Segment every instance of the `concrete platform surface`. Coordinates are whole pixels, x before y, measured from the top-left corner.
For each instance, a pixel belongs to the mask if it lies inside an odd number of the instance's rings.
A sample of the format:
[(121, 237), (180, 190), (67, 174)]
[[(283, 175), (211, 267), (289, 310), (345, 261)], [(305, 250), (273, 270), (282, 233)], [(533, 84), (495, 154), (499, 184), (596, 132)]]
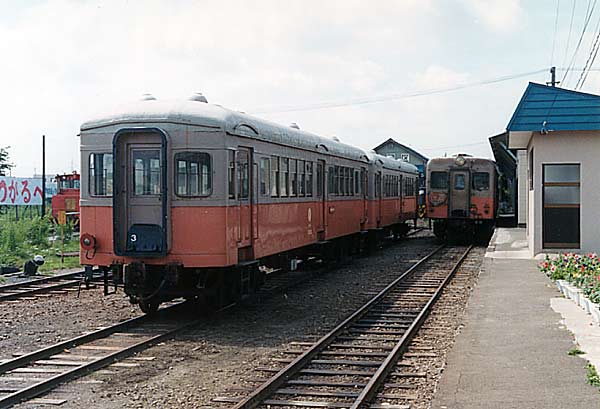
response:
[(525, 240), (525, 229), (498, 229), (489, 248), (478, 283), (469, 302), (465, 319), (465, 325), (448, 357), (447, 365), (442, 376), (432, 407), (436, 409), (511, 408), (542, 409), (596, 409), (600, 408), (600, 391), (586, 383), (586, 361), (576, 356), (569, 356), (568, 351), (574, 347), (573, 337), (561, 323), (561, 316), (551, 309), (550, 300), (559, 294), (553, 283), (537, 270), (536, 260), (525, 258), (522, 244)]

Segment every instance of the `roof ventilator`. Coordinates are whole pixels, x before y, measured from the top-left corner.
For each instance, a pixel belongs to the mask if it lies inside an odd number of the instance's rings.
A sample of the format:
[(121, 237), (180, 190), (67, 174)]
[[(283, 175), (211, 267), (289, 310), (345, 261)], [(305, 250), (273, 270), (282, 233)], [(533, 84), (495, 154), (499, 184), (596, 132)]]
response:
[(202, 93), (198, 92), (196, 93), (195, 93), (188, 99), (191, 101), (195, 101), (199, 102), (208, 103), (207, 99), (206, 98)]
[(155, 101), (156, 99), (153, 95), (149, 93), (146, 93), (142, 95), (142, 101)]
[(297, 129), (299, 130), (300, 129), (297, 123), (296, 122), (292, 122), (290, 125), (291, 128)]

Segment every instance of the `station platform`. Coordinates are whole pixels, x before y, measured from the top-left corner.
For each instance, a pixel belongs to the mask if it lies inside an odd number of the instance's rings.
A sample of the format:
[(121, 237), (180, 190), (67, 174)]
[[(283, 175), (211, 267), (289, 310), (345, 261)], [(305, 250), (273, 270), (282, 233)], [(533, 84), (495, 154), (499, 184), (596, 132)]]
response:
[(521, 408), (532, 409), (600, 408), (600, 394), (598, 389), (587, 384), (585, 360), (580, 357), (567, 355), (574, 346), (573, 337), (561, 322), (562, 316), (551, 309), (551, 300), (561, 296), (553, 283), (538, 271), (536, 259), (531, 259), (527, 247), (525, 228), (498, 228), (495, 233), (485, 258), (480, 276), (467, 307), (464, 326), (447, 358), (447, 363), (441, 378), (435, 398), (431, 407), (435, 409), (501, 409)]

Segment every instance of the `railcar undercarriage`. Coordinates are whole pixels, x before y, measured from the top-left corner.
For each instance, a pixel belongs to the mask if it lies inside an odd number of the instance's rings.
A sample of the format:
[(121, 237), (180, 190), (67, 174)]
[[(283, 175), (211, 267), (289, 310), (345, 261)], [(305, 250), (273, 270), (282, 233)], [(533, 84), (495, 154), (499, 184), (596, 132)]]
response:
[[(220, 268), (187, 268), (181, 264), (163, 265), (156, 265), (139, 262), (111, 265), (109, 269), (112, 273), (112, 281), (115, 287), (122, 287), (132, 304), (137, 304), (144, 313), (151, 314), (157, 311), (161, 303), (182, 297), (199, 309), (217, 309), (240, 300), (256, 292), (264, 284), (266, 272), (276, 270), (284, 272), (298, 268), (299, 264), (305, 264), (309, 261), (316, 261), (323, 265), (341, 264), (349, 260), (351, 256), (361, 253), (373, 251), (386, 238), (401, 239), (410, 229), (406, 223), (371, 231), (359, 233), (313, 244), (306, 247), (274, 255), (263, 259), (244, 262), (236, 266)], [(108, 294), (108, 279), (105, 279), (105, 294)]]

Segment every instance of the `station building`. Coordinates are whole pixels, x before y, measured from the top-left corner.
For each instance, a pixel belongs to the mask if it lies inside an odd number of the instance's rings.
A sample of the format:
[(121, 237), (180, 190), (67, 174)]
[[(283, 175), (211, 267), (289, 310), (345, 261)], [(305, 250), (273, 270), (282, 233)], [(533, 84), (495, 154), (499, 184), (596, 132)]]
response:
[(529, 249), (532, 255), (540, 253), (568, 251), (581, 252), (600, 252), (600, 236), (597, 225), (600, 214), (600, 96), (534, 83), (529, 83), (507, 127), (508, 149), (517, 153), (517, 168), (515, 172), (518, 188), (517, 196), (519, 221), (525, 221)]
[(398, 142), (391, 138), (390, 138), (373, 149), (376, 153), (385, 156), (390, 156), (409, 163), (417, 167), (420, 175), (419, 180), (419, 187), (424, 187), (424, 177), (427, 161), (428, 163), (428, 158), (409, 147)]

